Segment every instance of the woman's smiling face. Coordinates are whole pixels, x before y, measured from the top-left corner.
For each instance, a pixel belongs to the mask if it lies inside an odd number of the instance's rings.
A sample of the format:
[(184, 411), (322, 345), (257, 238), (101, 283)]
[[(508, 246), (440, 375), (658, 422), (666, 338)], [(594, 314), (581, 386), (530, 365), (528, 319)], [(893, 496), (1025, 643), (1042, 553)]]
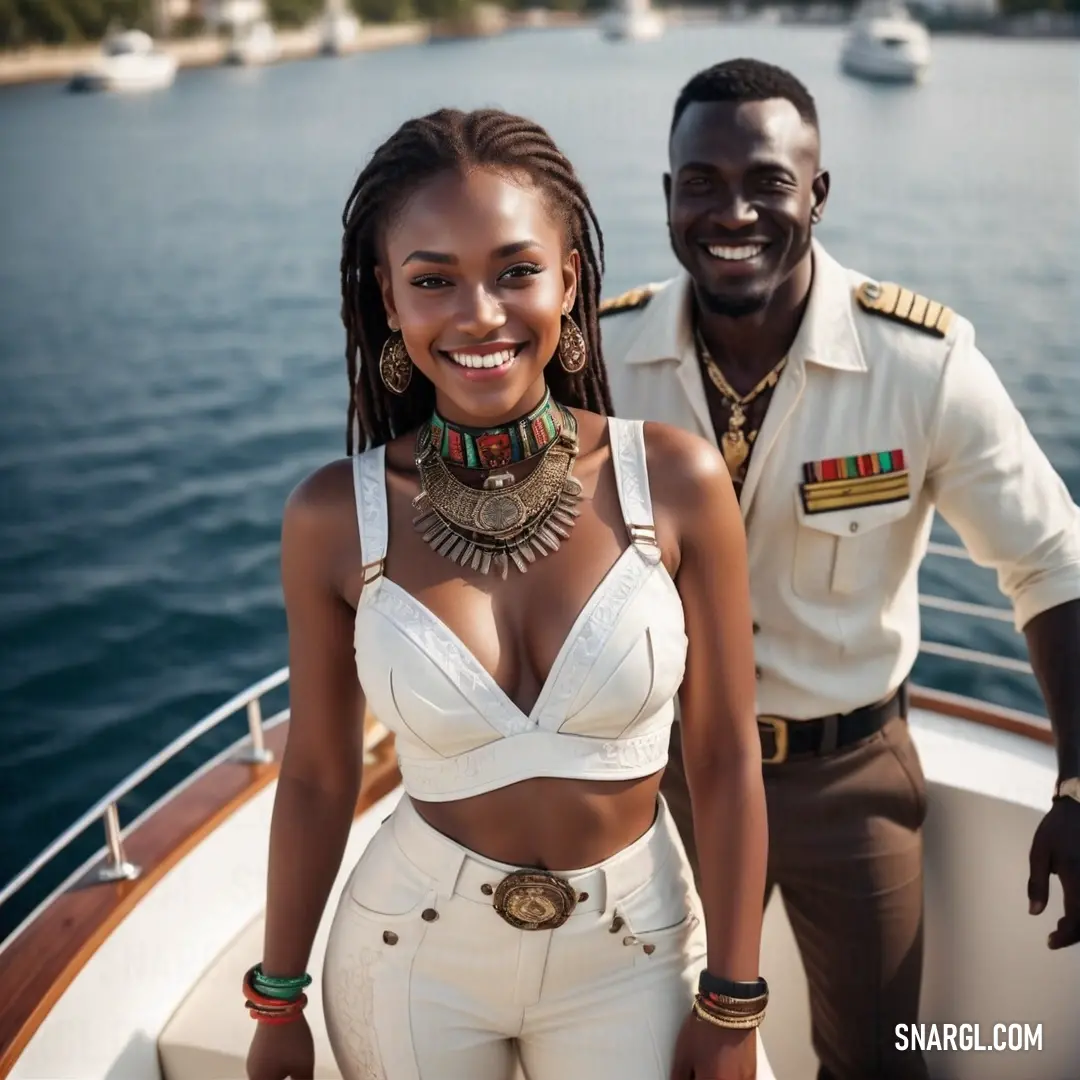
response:
[(567, 252), (566, 227), (543, 194), (528, 177), (477, 167), (464, 174), (449, 170), (430, 180), (411, 195), (385, 230), (377, 275), (391, 329), (400, 329), (413, 364), (435, 385), (437, 408), (449, 421), (481, 428), (503, 423), (529, 412), (544, 396), (544, 369), (557, 353), (563, 315), (574, 305), (580, 265), (577, 251)]

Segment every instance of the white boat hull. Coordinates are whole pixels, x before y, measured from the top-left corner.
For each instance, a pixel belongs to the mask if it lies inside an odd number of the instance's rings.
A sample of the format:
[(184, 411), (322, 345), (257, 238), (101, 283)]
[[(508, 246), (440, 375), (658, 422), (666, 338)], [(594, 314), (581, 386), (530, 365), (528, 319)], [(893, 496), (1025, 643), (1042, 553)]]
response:
[(636, 11), (613, 11), (604, 16), (601, 22), (601, 34), (608, 41), (635, 41), (639, 42), (655, 40), (661, 37), (664, 31), (664, 21), (662, 16), (656, 12), (647, 9)]
[[(1041, 1026), (1041, 1051), (985, 1053), (930, 1050), (927, 1055), (935, 1080), (1061, 1080), (1076, 1076), (1080, 1040), (1074, 1005), (1080, 997), (1080, 968), (1075, 955), (1049, 953), (1044, 940), (1062, 905), (1055, 878), (1049, 911), (1039, 919), (1026, 914), (1027, 851), (1035, 828), (1047, 806), (1057, 768), (1052, 747), (1019, 735), (917, 709), (910, 720), (928, 780), (930, 809), (926, 831), (926, 958), (921, 1021), (927, 1024), (979, 1024), (983, 1043), (993, 1042), (996, 1024)], [(261, 938), (269, 825), (275, 789), (272, 783), (227, 818), (162, 878), (100, 945), (46, 1016), (10, 1074), (12, 1080), (37, 1080), (44, 1076), (123, 1076), (129, 1080), (189, 1080), (241, 1075), (252, 1026), (238, 999), (239, 972), (256, 957)], [(814, 1075), (805, 982), (783, 906), (775, 901), (766, 914), (762, 969), (772, 988), (770, 1012), (762, 1031), (769, 1066), (780, 1080)], [(318, 973), (337, 898), (353, 865), (402, 792), (399, 787), (358, 817), (313, 951), (313, 973)], [(340, 1077), (329, 1051), (316, 976), (309, 1010), (317, 1047), (317, 1079)]]
[(349, 13), (329, 14), (323, 20), (320, 39), (320, 53), (325, 56), (338, 56), (350, 51), (354, 48), (360, 37), (360, 21)]
[(276, 63), (281, 58), (281, 49), (272, 29), (257, 30), (238, 38), (231, 43), (226, 53), (225, 64), (239, 66), (259, 66)]
[(94, 67), (78, 73), (71, 79), (70, 88), (77, 91), (106, 91), (136, 93), (168, 88), (174, 83), (177, 70), (177, 61), (166, 53), (156, 53), (149, 56), (115, 57), (102, 62)]
[(851, 76), (870, 81), (905, 84), (915, 84), (924, 81), (931, 64), (931, 51), (929, 34), (923, 26), (909, 19), (887, 18), (873, 18), (864, 20), (857, 20), (842, 47), (840, 65), (843, 72)]
[(106, 38), (101, 47), (101, 55), (97, 62), (87, 69), (76, 73), (69, 83), (69, 88), (76, 91), (144, 92), (171, 87), (177, 73), (178, 63), (173, 56), (156, 48), (153, 39), (143, 31), (129, 30), (113, 34)]
[(862, 48), (847, 50), (842, 54), (841, 67), (845, 74), (868, 81), (901, 84), (918, 84), (924, 81), (929, 71), (930, 62), (928, 57), (910, 56), (899, 56), (879, 50)]

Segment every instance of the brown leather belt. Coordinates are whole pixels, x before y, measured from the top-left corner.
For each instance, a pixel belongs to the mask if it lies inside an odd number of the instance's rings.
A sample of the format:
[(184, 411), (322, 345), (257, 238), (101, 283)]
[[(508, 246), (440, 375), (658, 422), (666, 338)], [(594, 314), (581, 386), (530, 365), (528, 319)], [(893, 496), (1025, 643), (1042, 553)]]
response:
[(883, 701), (845, 714), (838, 714), (806, 720), (794, 720), (773, 716), (758, 716), (758, 729), (761, 740), (763, 764), (778, 765), (787, 761), (826, 756), (844, 747), (871, 736), (897, 716), (907, 717), (908, 708), (908, 691), (906, 681), (893, 696)]

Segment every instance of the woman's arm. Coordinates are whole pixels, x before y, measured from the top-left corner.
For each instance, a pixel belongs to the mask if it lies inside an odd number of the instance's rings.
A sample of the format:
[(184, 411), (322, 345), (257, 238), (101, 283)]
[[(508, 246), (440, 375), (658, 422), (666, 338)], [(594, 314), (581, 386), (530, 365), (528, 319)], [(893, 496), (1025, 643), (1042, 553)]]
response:
[[(353, 654), (353, 610), (342, 598), (334, 578), (336, 522), (341, 519), (343, 469), (330, 466), (299, 487), (287, 502), (282, 531), (281, 570), (289, 636), (291, 718), (272, 817), (263, 971), (270, 976), (296, 976), (306, 970), (313, 941), (340, 864), (353, 818), (362, 775), (364, 699), (357, 678)], [(350, 498), (348, 515), (355, 521)]]
[(664, 493), (678, 537), (679, 561), (675, 582), (683, 600), (689, 645), (686, 672), (680, 693), (682, 746), (699, 862), (699, 888), (706, 921), (709, 974), (729, 980), (751, 982), (759, 978), (760, 946), (767, 858), (767, 819), (759, 736), (757, 731), (754, 645), (745, 532), (736, 496), (724, 461), (714, 447), (699, 438), (668, 428), (657, 431), (680, 464), (671, 469)]

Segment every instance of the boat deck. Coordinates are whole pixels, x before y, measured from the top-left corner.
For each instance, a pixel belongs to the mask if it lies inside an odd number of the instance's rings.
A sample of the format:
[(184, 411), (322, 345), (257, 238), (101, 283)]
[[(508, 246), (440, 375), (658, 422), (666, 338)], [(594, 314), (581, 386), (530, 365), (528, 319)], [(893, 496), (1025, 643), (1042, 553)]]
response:
[[(268, 830), (275, 788), (272, 778), (160, 875), (73, 977), (29, 1041), (10, 1075), (25, 1080), (89, 1074), (117, 1080), (241, 1080), (252, 1026), (238, 1000), (243, 972), (261, 952)], [(1080, 998), (1080, 968), (1073, 957), (1048, 954), (1044, 943), (1048, 925), (1026, 915), (1026, 851), (1035, 825), (1048, 803), (1055, 766), (1045, 727), (1023, 734), (1006, 729), (1027, 722), (1002, 713), (999, 727), (976, 725), (940, 709), (962, 714), (971, 705), (939, 695), (937, 709), (915, 708), (910, 719), (931, 788), (931, 810), (927, 825), (928, 946), (923, 1017), (928, 1022), (981, 1022), (987, 1032), (995, 1022), (1043, 1024), (1044, 1054), (1031, 1051), (1031, 1064), (1053, 1068), (1053, 1062), (1080, 1060), (1080, 1038), (1069, 1002)], [(770, 1013), (761, 1032), (769, 1059), (760, 1076), (785, 1078), (813, 1075), (805, 981), (782, 904), (774, 901), (766, 916), (762, 967), (773, 988)], [(318, 975), (337, 896), (366, 843), (401, 795), (389, 738), (374, 749), (362, 803), (314, 949), (310, 1016), (317, 1047), (317, 1078), (338, 1078), (323, 1023)], [(941, 1053), (935, 1057), (935, 1077), (952, 1080), (1076, 1080), (1069, 1072), (1026, 1070), (1022, 1054), (970, 1055)], [(89, 1070), (69, 1073), (58, 1070), (59, 1047), (74, 1044)], [(276, 748), (285, 732), (276, 729), (266, 744)], [(136, 832), (128, 846), (129, 858), (137, 853)], [(134, 889), (137, 881), (101, 890)], [(108, 1002), (103, 1023), (103, 989), (108, 987)]]
[[(263, 721), (260, 702), (288, 680), (284, 668), (215, 710), (106, 795), (0, 892), (2, 904), (90, 827), (105, 825), (106, 847), (64, 882), (4, 944), (0, 981), (0, 1079), (31, 1080), (96, 1077), (113, 1080), (243, 1080), (252, 1023), (240, 1005), (241, 975), (261, 952), (269, 828), (278, 766), (289, 728), (287, 709)], [(922, 1023), (979, 1024), (986, 1034), (1002, 1023), (1040, 1034), (1040, 1045), (1016, 1052), (985, 1054), (935, 1049), (927, 1055), (936, 1080), (1077, 1080), (1080, 1044), (1074, 1004), (1080, 997), (1080, 968), (1074, 950), (1051, 954), (1044, 941), (1062, 907), (1059, 883), (1052, 879), (1049, 911), (1040, 919), (1026, 914), (1027, 854), (1035, 827), (1049, 805), (1057, 766), (1046, 720), (935, 691), (914, 690), (910, 720), (931, 793), (926, 832), (927, 928)], [(814, 1075), (805, 979), (780, 898), (766, 912), (762, 968), (772, 987), (771, 1011), (761, 1030), (769, 1060), (760, 1076), (787, 1079)], [(365, 783), (341, 871), (315, 942), (310, 1014), (320, 1078), (339, 1078), (326, 1037), (318, 976), (336, 901), (351, 867), (401, 793), (391, 737), (369, 718)], [(120, 800), (191, 743), (246, 708), (250, 732), (121, 830), (117, 810)], [(925, 641), (923, 651), (1031, 674), (1024, 662)], [(972, 615), (975, 605), (923, 596), (924, 605)]]
[[(244, 974), (262, 953), (265, 920), (262, 911), (216, 956), (168, 1021), (158, 1040), (163, 1080), (244, 1080), (244, 1065), (252, 1033), (252, 1022), (240, 1005), (240, 990)], [(348, 876), (367, 843), (402, 794), (399, 787), (358, 818), (350, 835), (341, 869), (314, 944), (310, 969), (313, 982), (306, 992), (310, 1003), (306, 1012), (315, 1042), (317, 1063), (313, 1080), (342, 1080), (331, 1051), (323, 1015), (321, 979), (322, 964), (334, 908)]]

